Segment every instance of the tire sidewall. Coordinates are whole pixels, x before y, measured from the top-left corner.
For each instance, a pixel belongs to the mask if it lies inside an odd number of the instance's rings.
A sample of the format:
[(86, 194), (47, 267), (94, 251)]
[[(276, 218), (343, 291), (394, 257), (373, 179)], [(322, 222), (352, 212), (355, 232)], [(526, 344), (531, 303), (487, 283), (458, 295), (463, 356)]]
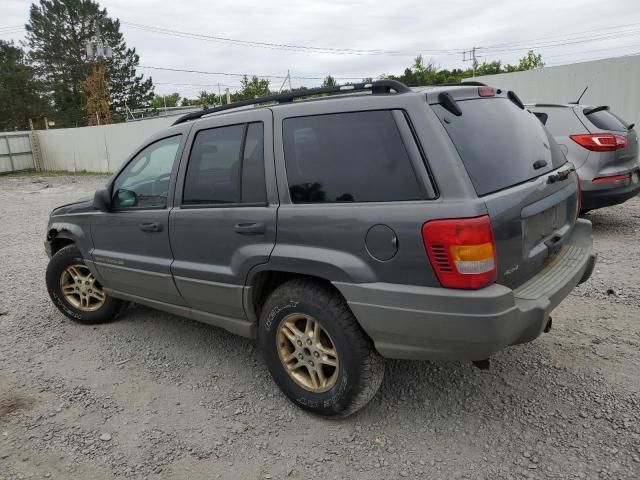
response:
[[(260, 325), (259, 339), (265, 360), (276, 383), (292, 401), (301, 407), (319, 414), (328, 416), (340, 414), (350, 403), (353, 392), (360, 380), (359, 375), (360, 371), (357, 357), (349, 347), (350, 341), (331, 314), (329, 305), (319, 306), (310, 301), (292, 300), (278, 296), (267, 304), (267, 308), (263, 313)], [(334, 386), (326, 392), (318, 393), (310, 392), (297, 384), (289, 375), (282, 364), (279, 355), (276, 341), (278, 328), (284, 318), (293, 313), (302, 313), (313, 316), (321, 325), (331, 338), (338, 354), (339, 362), (339, 375)]]
[(70, 266), (75, 264), (86, 265), (79, 251), (74, 248), (66, 248), (56, 253), (50, 260), (46, 273), (46, 283), (48, 292), (54, 304), (64, 315), (73, 320), (82, 323), (100, 323), (108, 321), (115, 317), (118, 307), (114, 299), (107, 296), (104, 305), (95, 311), (87, 312), (76, 309), (65, 300), (61, 290), (60, 281), (60, 277), (65, 270)]

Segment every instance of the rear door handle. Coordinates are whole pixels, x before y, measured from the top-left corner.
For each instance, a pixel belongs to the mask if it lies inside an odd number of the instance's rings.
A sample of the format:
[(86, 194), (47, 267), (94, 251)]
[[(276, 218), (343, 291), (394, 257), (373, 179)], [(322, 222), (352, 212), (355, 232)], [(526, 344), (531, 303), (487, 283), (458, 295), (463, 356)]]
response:
[(240, 223), (236, 224), (234, 228), (237, 233), (245, 235), (258, 235), (266, 233), (266, 225), (261, 222), (247, 222), (245, 223)]
[(163, 225), (158, 223), (141, 223), (139, 226), (142, 231), (147, 232), (161, 232), (163, 229)]

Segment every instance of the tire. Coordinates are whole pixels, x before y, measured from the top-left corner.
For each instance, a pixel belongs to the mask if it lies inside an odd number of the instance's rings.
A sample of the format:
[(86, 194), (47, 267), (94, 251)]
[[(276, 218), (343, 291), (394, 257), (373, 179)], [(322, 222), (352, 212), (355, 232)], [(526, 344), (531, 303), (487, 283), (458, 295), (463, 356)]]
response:
[[(343, 418), (364, 407), (377, 393), (384, 375), (384, 360), (376, 351), (371, 340), (363, 331), (343, 298), (328, 286), (310, 280), (296, 279), (281, 285), (269, 296), (260, 315), (259, 330), (259, 340), (266, 364), (275, 382), (289, 399), (301, 408), (323, 416)], [(320, 330), (320, 347), (308, 340), (309, 348), (296, 347), (290, 337), (294, 331), (306, 334), (306, 326), (309, 321), (317, 322)], [(322, 376), (312, 375), (306, 364), (313, 364), (314, 356), (319, 353), (320, 360), (315, 362), (315, 369), (322, 368)], [(290, 375), (284, 359), (295, 356), (291, 363), (296, 365), (305, 364)], [(331, 361), (332, 357), (323, 354), (331, 350), (331, 344), (336, 355), (336, 367), (324, 365), (324, 361)], [(314, 376), (316, 385), (324, 378), (326, 382), (324, 388), (311, 388), (302, 384), (310, 382)], [(296, 330), (283, 327), (291, 324)]]
[[(57, 308), (70, 319), (79, 323), (92, 325), (114, 321), (126, 306), (127, 303), (104, 294), (101, 285), (96, 281), (92, 283), (93, 289), (87, 291), (92, 293), (74, 293), (70, 296), (63, 293), (63, 283), (67, 278), (72, 285), (85, 283), (74, 279), (83, 277), (74, 277), (67, 269), (75, 266), (74, 271), (90, 275), (81, 254), (75, 245), (69, 245), (59, 250), (50, 260), (46, 272), (46, 285), (50, 297)], [(79, 303), (83, 303), (80, 296), (94, 295), (94, 292), (103, 294), (105, 299), (101, 302), (92, 296), (84, 307)], [(92, 275), (86, 279), (93, 279)]]

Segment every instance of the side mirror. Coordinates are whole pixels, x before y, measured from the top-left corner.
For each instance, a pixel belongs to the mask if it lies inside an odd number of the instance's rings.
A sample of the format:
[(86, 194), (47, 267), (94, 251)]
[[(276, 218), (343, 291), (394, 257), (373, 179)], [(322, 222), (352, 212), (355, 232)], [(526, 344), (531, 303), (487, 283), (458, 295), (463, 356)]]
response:
[(135, 207), (138, 203), (138, 199), (137, 194), (133, 191), (125, 189), (118, 189), (115, 193), (114, 203), (116, 207), (120, 208), (125, 207)]
[(109, 211), (112, 205), (110, 193), (107, 189), (100, 189), (95, 192), (93, 203), (94, 209), (105, 212)]

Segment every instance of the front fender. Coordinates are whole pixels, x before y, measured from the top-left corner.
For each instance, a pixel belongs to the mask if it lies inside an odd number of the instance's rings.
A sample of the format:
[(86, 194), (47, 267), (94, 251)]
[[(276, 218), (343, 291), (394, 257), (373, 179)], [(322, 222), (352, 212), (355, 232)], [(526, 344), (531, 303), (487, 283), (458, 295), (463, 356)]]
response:
[(102, 282), (102, 280), (93, 263), (93, 258), (91, 254), (93, 247), (93, 243), (89, 231), (89, 224), (84, 222), (74, 223), (56, 220), (53, 216), (49, 222), (45, 246), (48, 254), (53, 253), (53, 244), (56, 239), (64, 239), (73, 242), (80, 252), (88, 268), (97, 279)]

